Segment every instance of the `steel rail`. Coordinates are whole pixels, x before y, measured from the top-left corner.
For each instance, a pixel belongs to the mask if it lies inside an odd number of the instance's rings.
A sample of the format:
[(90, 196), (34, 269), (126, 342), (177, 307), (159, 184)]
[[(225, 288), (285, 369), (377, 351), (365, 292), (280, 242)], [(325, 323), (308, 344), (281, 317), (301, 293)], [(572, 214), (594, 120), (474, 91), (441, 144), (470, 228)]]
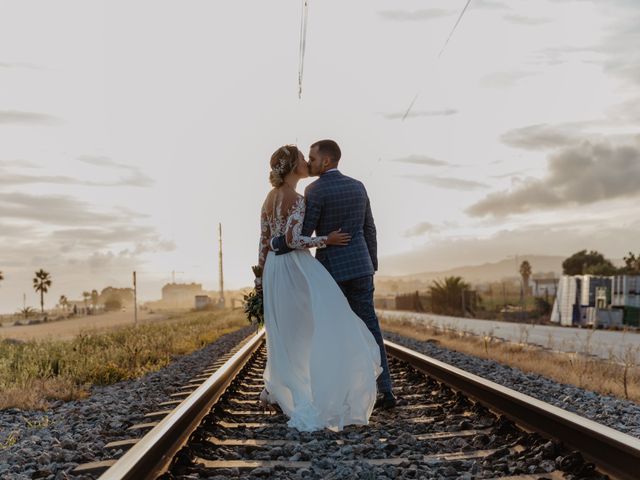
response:
[(243, 368), (263, 342), (265, 334), (263, 329), (250, 340), (219, 369), (191, 394), (172, 412), (163, 419), (101, 476), (99, 480), (138, 480), (155, 479), (167, 470), (174, 456), (186, 443), (188, 439), (237, 375)]
[(524, 428), (558, 440), (582, 453), (586, 458), (595, 463), (600, 470), (615, 478), (626, 480), (638, 479), (640, 468), (640, 439), (625, 434), (534, 398), (439, 361), (389, 341), (384, 340), (388, 354), (408, 363), (418, 370), (471, 397), (493, 410), (503, 414)]

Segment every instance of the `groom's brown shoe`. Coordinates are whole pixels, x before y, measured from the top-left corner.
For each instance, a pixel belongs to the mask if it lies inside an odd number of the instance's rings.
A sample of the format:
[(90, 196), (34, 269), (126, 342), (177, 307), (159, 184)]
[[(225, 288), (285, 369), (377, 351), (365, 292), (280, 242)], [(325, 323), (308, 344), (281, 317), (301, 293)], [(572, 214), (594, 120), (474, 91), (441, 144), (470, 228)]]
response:
[(393, 393), (389, 392), (385, 392), (375, 401), (374, 409), (381, 409), (385, 410), (394, 408), (397, 404), (397, 400)]

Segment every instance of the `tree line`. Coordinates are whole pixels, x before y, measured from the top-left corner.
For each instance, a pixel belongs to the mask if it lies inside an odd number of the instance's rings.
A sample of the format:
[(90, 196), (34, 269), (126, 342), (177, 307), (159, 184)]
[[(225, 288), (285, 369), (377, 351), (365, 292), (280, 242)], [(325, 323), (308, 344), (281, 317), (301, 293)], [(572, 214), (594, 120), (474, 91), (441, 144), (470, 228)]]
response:
[[(53, 283), (52, 277), (50, 273), (41, 268), (35, 272), (32, 285), (34, 289), (40, 296), (41, 313), (44, 314), (44, 295), (48, 293)], [(103, 292), (107, 291), (111, 294), (104, 303), (107, 310), (119, 310), (122, 306), (122, 300), (118, 291), (127, 289), (115, 289), (111, 287), (107, 287)], [(83, 291), (82, 295), (85, 311), (87, 310), (90, 303), (94, 310), (98, 306), (100, 294), (94, 289), (90, 291)], [(61, 295), (57, 303), (66, 311), (70, 309), (71, 303), (66, 295)], [(20, 310), (20, 313), (27, 317), (35, 312), (31, 307), (26, 307)], [(0, 270), (0, 282), (5, 279), (3, 272)]]
[(640, 275), (640, 253), (637, 255), (631, 252), (624, 258), (624, 266), (620, 267), (616, 267), (612, 262), (599, 252), (594, 250), (589, 251), (583, 250), (575, 253), (562, 262), (563, 274), (570, 275), (579, 275), (588, 274), (605, 276), (622, 275)]

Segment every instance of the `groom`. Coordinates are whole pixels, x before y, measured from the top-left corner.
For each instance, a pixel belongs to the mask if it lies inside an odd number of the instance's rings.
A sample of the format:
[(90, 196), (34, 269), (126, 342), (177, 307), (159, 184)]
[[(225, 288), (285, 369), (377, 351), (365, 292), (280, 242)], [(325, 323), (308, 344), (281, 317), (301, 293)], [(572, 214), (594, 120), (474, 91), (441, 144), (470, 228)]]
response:
[[(346, 246), (330, 246), (316, 251), (316, 257), (334, 278), (347, 298), (352, 310), (362, 319), (373, 335), (380, 348), (382, 372), (378, 379), (378, 390), (381, 394), (376, 403), (376, 408), (390, 409), (396, 405), (396, 399), (393, 394), (387, 359), (380, 327), (375, 311), (373, 298), (374, 288), (373, 274), (377, 269), (377, 249), (376, 230), (367, 193), (364, 186), (361, 182), (341, 174), (337, 168), (342, 154), (337, 143), (332, 140), (321, 140), (311, 146), (309, 154), (309, 172), (311, 176), (319, 176), (318, 180), (309, 185), (305, 191), (306, 209), (302, 235), (311, 236), (314, 230), (319, 237), (339, 229), (351, 235), (351, 242)], [(277, 256), (292, 251), (287, 245), (284, 235), (272, 238), (271, 245)]]

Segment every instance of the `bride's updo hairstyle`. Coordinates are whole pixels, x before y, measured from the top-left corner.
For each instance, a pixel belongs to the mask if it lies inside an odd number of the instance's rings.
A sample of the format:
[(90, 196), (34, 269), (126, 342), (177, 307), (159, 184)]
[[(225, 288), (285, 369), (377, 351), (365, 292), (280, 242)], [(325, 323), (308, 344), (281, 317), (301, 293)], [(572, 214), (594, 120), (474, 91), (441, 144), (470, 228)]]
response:
[(294, 170), (296, 165), (299, 154), (298, 148), (293, 145), (286, 145), (279, 148), (272, 154), (270, 162), (271, 169), (269, 179), (273, 187), (278, 188), (284, 184), (284, 179), (290, 172)]

